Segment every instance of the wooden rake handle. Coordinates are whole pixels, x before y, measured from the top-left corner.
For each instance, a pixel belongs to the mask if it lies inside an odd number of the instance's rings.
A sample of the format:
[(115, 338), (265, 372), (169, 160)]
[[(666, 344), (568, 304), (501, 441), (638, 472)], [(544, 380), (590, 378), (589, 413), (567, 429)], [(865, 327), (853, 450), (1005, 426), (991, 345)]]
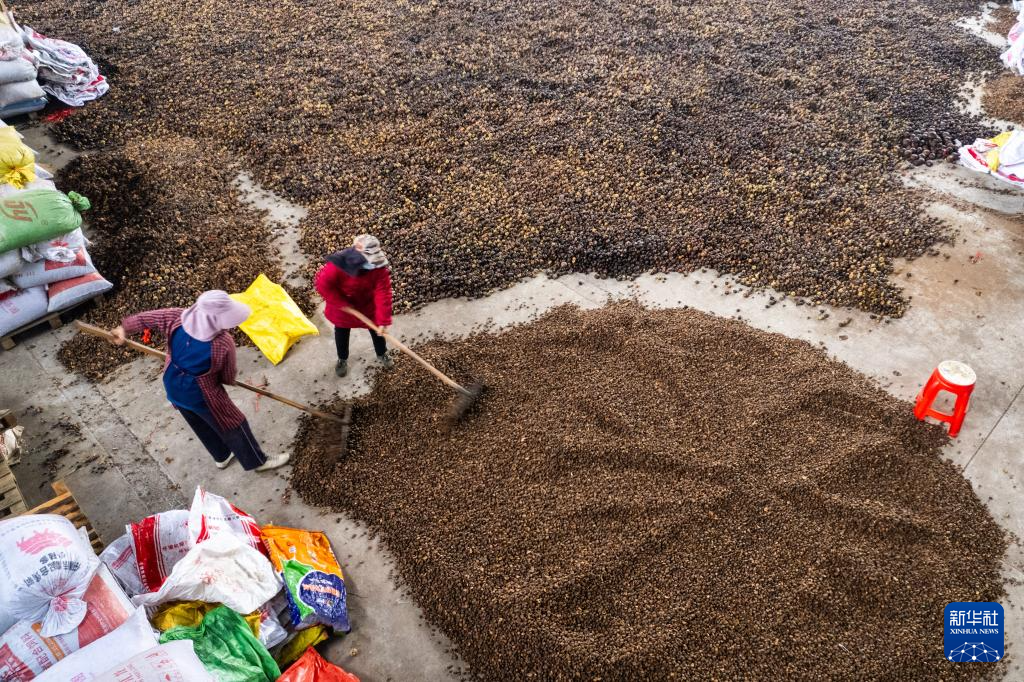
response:
[[(242, 381), (236, 381), (235, 385), (303, 411), (315, 416), (347, 425), (347, 420), (336, 414), (321, 411), (264, 389)], [(114, 337), (110, 331), (76, 320), (75, 325), (81, 332), (101, 338), (113, 343)], [(126, 339), (123, 345), (143, 353), (165, 360), (167, 356), (164, 352), (129, 339)]]
[(354, 308), (346, 306), (342, 310), (356, 317), (377, 334), (389, 340), (401, 350), (415, 360), (431, 373), (443, 382), (452, 388), (467, 396), (472, 395), (469, 391), (453, 380), (439, 370), (415, 352), (393, 336), (385, 332), (367, 317)]

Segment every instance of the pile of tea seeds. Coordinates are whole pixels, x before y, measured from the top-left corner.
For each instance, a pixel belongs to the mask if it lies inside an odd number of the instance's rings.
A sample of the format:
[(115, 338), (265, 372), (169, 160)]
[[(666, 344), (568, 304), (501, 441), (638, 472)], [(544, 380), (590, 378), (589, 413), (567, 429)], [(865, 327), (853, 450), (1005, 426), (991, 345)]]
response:
[(911, 407), (808, 344), (693, 310), (647, 311), (630, 303), (588, 312), (566, 307), (500, 334), (426, 344), (417, 350), (461, 381), (478, 375), (490, 386), (474, 413), (449, 432), (442, 426), (452, 392), (403, 357), (355, 407), (349, 454), (339, 463), (337, 426), (325, 421), (305, 421), (296, 443), (292, 484), (307, 502), (352, 514), (378, 532), (396, 559), (398, 575), (432, 624), (447, 634), (478, 679), (752, 679), (975, 679), (1002, 672), (1002, 667), (950, 665), (943, 658), (941, 618), (948, 601), (997, 599), (1003, 594), (999, 566), (1007, 544), (1002, 532), (954, 465), (939, 456), (945, 433), (914, 419)]
[[(85, 314), (86, 321), (109, 328), (116, 327), (124, 316), (149, 309), (190, 306), (204, 290), (243, 291), (262, 272), (275, 279), (281, 276), (268, 230), (260, 212), (241, 206), (235, 182), (237, 171), (225, 155), (211, 152), (194, 139), (182, 137), (139, 142), (78, 157), (63, 171), (63, 185), (77, 188), (93, 202), (86, 231), (93, 243), (89, 250), (100, 272), (116, 286), (101, 305)], [(100, 379), (112, 369), (137, 356), (136, 352), (81, 334), (64, 343), (58, 357), (67, 368), (92, 379)]]
[(988, 115), (1024, 126), (1024, 78), (1014, 72), (1008, 72), (995, 77), (986, 83), (982, 101), (983, 108)]
[[(976, 0), (825, 0), (781, 2), (718, 0), (650, 6), (621, 0), (367, 1), (341, 3), (238, 0), (31, 0), (19, 7), (23, 21), (49, 34), (71, 37), (98, 59), (113, 84), (108, 95), (56, 126), (63, 139), (104, 148), (151, 136), (186, 134), (238, 156), (260, 183), (311, 209), (301, 240), (312, 273), (324, 256), (363, 231), (377, 234), (391, 257), (399, 309), (450, 296), (479, 295), (538, 272), (590, 271), (615, 277), (707, 267), (735, 275), (744, 283), (890, 315), (901, 315), (907, 302), (888, 277), (893, 258), (919, 256), (947, 235), (943, 226), (923, 215), (920, 197), (906, 192), (896, 176), (926, 132), (968, 141), (984, 132), (954, 104), (965, 75), (999, 65), (993, 49), (954, 23), (979, 11)], [(196, 173), (202, 173), (210, 159), (199, 154)]]

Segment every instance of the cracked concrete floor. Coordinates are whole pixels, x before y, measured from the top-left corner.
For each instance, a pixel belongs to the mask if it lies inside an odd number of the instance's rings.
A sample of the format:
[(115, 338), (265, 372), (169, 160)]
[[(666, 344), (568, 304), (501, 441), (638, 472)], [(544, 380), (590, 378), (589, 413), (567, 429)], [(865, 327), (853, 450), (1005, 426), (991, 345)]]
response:
[[(407, 341), (463, 336), (477, 329), (523, 323), (558, 305), (603, 306), (608, 300), (632, 297), (651, 307), (690, 306), (821, 345), (836, 357), (872, 377), (895, 396), (911, 401), (933, 368), (943, 359), (960, 359), (971, 365), (980, 377), (961, 436), (947, 447), (946, 455), (960, 466), (999, 523), (1018, 536), (1024, 534), (1024, 511), (1018, 486), (1024, 472), (1018, 448), (1024, 428), (1024, 367), (1020, 362), (1024, 344), (1024, 195), (992, 179), (957, 168), (939, 167), (912, 172), (905, 181), (931, 193), (930, 211), (959, 229), (955, 244), (939, 247), (939, 255), (899, 264), (895, 275), (914, 301), (906, 317), (884, 321), (859, 311), (802, 305), (769, 291), (750, 291), (711, 271), (680, 275), (645, 275), (630, 283), (577, 274), (554, 280), (538, 276), (479, 300), (446, 300), (395, 318), (394, 331)], [(28, 335), (13, 351), (0, 353), (0, 404), (13, 409), (27, 429), (26, 455), (15, 471), (30, 504), (47, 499), (49, 480), (65, 478), (106, 542), (121, 534), (125, 523), (157, 511), (186, 505), (197, 484), (224, 495), (263, 522), (326, 530), (343, 565), (349, 585), (353, 632), (327, 646), (327, 655), (366, 680), (457, 680), (460, 663), (448, 654), (449, 642), (423, 622), (418, 609), (395, 583), (391, 559), (364, 528), (346, 517), (309, 507), (288, 492), (287, 471), (248, 476), (237, 466), (219, 472), (163, 398), (158, 363), (143, 357), (117, 371), (106, 383), (94, 385), (65, 373), (55, 357), (60, 343), (74, 332), (65, 329)], [(344, 381), (334, 378), (332, 330), (320, 312), (313, 318), (322, 335), (302, 340), (276, 368), (250, 347), (239, 350), (240, 377), (307, 403), (365, 392), (372, 354), (366, 334), (353, 334), (352, 372)], [(237, 389), (231, 391), (269, 453), (287, 450), (297, 427), (296, 411)], [(302, 261), (294, 246), (294, 222), (303, 209), (286, 204), (243, 177), (248, 199), (269, 208), (287, 270)], [(1004, 562), (1010, 599), (1006, 605), (1008, 653), (1013, 659), (1024, 641), (1021, 604), (1024, 555), (1015, 543)], [(58, 162), (68, 156), (50, 147), (40, 151)], [(1009, 678), (1024, 678), (1018, 662), (1011, 661)]]

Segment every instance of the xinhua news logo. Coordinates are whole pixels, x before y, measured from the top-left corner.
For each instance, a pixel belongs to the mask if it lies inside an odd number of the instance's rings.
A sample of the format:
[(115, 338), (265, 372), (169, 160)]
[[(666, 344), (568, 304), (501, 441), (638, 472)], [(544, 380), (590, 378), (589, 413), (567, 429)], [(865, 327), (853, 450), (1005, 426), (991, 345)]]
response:
[(993, 602), (952, 602), (946, 606), (944, 614), (944, 647), (947, 660), (953, 662), (996, 662), (1002, 659), (1004, 651), (1004, 610), (1000, 604)]

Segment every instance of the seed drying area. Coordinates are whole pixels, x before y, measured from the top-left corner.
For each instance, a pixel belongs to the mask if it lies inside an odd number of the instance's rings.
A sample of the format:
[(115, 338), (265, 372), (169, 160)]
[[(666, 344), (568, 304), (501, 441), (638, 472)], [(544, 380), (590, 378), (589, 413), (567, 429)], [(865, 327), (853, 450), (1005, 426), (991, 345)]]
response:
[[(1024, 11), (1009, 0), (763, 0), (633, 3), (622, 0), (351, 0), (28, 0), (0, 22), (0, 110), (9, 74), (36, 73), (14, 115), (0, 115), (0, 319), (18, 317), (0, 336), (0, 546), (34, 548), (13, 529), (58, 529), (118, 599), (106, 638), (127, 625), (187, 682), (292, 682), (418, 682), (760, 680), (1024, 681), (1024, 457)], [(11, 660), (45, 639), (24, 603), (61, 604), (65, 594), (18, 596), (16, 623), (0, 557), (0, 682), (74, 668), (88, 646), (77, 630), (19, 669)], [(1004, 646), (949, 640), (948, 604), (998, 604)], [(21, 226), (33, 192), (75, 211), (43, 243)], [(58, 290), (80, 266), (100, 289), (65, 306)], [(205, 631), (229, 631), (236, 646), (218, 649)], [(227, 679), (234, 657), (246, 658), (249, 672)], [(16, 309), (30, 292), (43, 317)], [(232, 570), (252, 578), (229, 587)]]

